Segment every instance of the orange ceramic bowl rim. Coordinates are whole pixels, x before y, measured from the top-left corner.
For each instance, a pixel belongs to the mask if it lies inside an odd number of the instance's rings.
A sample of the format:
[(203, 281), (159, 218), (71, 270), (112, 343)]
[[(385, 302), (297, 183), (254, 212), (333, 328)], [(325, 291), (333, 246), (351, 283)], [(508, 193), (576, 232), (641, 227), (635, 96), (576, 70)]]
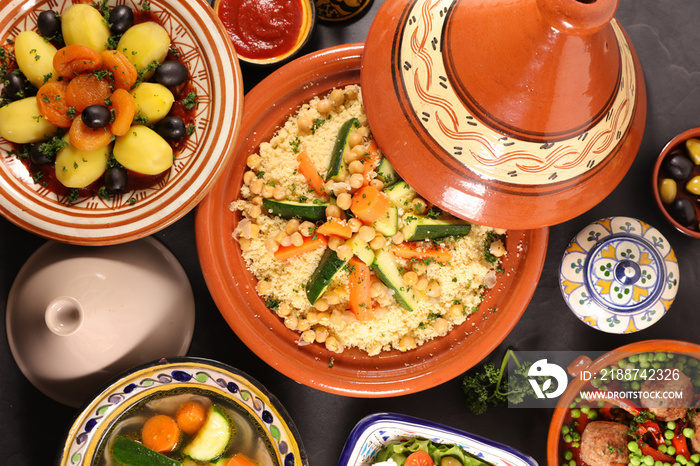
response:
[(247, 94), (239, 144), (232, 164), (197, 210), (195, 226), (198, 254), (204, 278), (217, 307), (236, 334), (250, 349), (271, 366), (296, 381), (327, 392), (356, 397), (381, 397), (408, 394), (434, 387), (461, 374), (479, 362), (500, 344), (521, 317), (533, 294), (542, 270), (547, 247), (548, 229), (510, 231), (506, 241), (507, 254), (503, 264), (506, 273), (499, 274), (498, 282), (480, 305), (483, 312), (497, 306), (498, 312), (488, 313), (488, 319), (482, 321), (482, 312), (473, 314), (469, 320), (446, 335), (405, 353), (393, 351), (370, 357), (354, 347), (336, 355), (317, 343), (301, 347), (297, 343), (300, 334), (285, 327), (282, 319), (268, 309), (256, 292), (254, 278), (246, 266), (237, 243), (230, 237), (239, 215), (227, 211), (229, 203), (238, 198), (248, 155), (257, 149), (260, 142), (266, 141), (299, 105), (314, 96), (344, 85), (359, 83), (362, 44), (352, 44), (323, 50), (292, 61), (267, 78)]
[[(596, 373), (605, 367), (629, 355), (647, 352), (655, 352), (659, 351), (690, 355), (700, 353), (700, 344), (676, 340), (662, 339), (646, 340), (628, 344), (608, 352), (588, 365), (585, 369), (592, 373)], [(547, 460), (548, 466), (559, 466), (559, 443), (562, 425), (569, 406), (579, 392), (588, 382), (576, 377), (567, 387), (565, 391), (561, 396), (554, 411), (550, 425), (547, 441)]]
[[(303, 21), (294, 45), (290, 50), (281, 55), (269, 58), (262, 59), (250, 58), (243, 55), (237, 51), (238, 59), (243, 62), (258, 65), (263, 65), (280, 64), (290, 59), (300, 51), (309, 41), (315, 27), (317, 16), (315, 0), (299, 0), (302, 8), (302, 15)], [(215, 0), (213, 7), (216, 16), (220, 18), (219, 11), (221, 3), (227, 1), (233, 0)]]
[(662, 163), (671, 150), (690, 138), (696, 137), (700, 137), (700, 127), (695, 127), (687, 130), (679, 134), (672, 139), (665, 145), (655, 163), (652, 178), (652, 183), (654, 198), (661, 212), (668, 222), (678, 230), (683, 233), (691, 237), (700, 239), (700, 231), (696, 231), (682, 225), (673, 218), (664, 204), (661, 199), (659, 188), (660, 179), (659, 179)]

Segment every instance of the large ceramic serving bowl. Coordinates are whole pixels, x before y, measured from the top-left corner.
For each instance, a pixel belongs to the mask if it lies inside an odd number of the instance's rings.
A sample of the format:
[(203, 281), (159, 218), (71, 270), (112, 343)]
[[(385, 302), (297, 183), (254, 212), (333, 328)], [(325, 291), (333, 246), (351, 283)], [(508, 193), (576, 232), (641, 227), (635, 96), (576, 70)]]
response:
[[(82, 198), (72, 204), (34, 183), (24, 164), (7, 153), (14, 148), (8, 141), (0, 138), (0, 214), (17, 225), (33, 233), (62, 242), (85, 245), (102, 245), (120, 243), (149, 235), (171, 224), (191, 210), (206, 194), (231, 157), (238, 131), (243, 100), (242, 78), (236, 54), (225, 30), (208, 4), (202, 1), (174, 0), (152, 0), (147, 3), (171, 35), (172, 45), (178, 48), (187, 64), (199, 100), (195, 120), (196, 128), (163, 181), (149, 189), (140, 189), (113, 196), (108, 201), (98, 197)], [(35, 30), (39, 12), (50, 9), (60, 13), (72, 4), (72, 0), (11, 0), (0, 5), (0, 39), (4, 44), (23, 30)], [(142, 3), (136, 0), (117, 1), (109, 0), (108, 5), (126, 4), (136, 10)]]
[(233, 163), (198, 208), (196, 220), (196, 239), (201, 266), (208, 287), (219, 310), (240, 339), (260, 357), (277, 370), (301, 383), (329, 392), (360, 397), (394, 396), (419, 391), (436, 386), (462, 373), (483, 359), (503, 340), (519, 319), (530, 301), (541, 272), (546, 251), (548, 229), (508, 232), (506, 246), (508, 252), (502, 265), (506, 273), (498, 274), (498, 283), (488, 292), (477, 313), (446, 335), (408, 352), (391, 351), (372, 357), (353, 348), (340, 354), (332, 353), (320, 344), (298, 345), (299, 334), (286, 328), (282, 319), (266, 308), (265, 303), (256, 293), (256, 280), (247, 268), (238, 245), (231, 235), (241, 216), (228, 210), (230, 203), (238, 198), (248, 155), (256, 151), (260, 143), (269, 140), (278, 127), (304, 102), (335, 87), (359, 82), (362, 45), (352, 44), (323, 50), (291, 62), (263, 81), (247, 94), (240, 142)]
[(547, 442), (547, 461), (549, 466), (558, 466), (565, 463), (560, 461), (561, 435), (561, 430), (571, 405), (583, 389), (590, 389), (589, 373), (593, 377), (606, 367), (617, 364), (618, 360), (643, 353), (660, 352), (691, 356), (697, 359), (700, 354), (700, 345), (693, 343), (675, 340), (646, 340), (625, 345), (605, 354), (593, 361), (588, 356), (582, 356), (571, 363), (568, 369), (573, 378), (560, 398), (554, 411), (550, 425)]
[(275, 397), (257, 381), (241, 371), (215, 361), (196, 358), (174, 358), (150, 363), (127, 372), (109, 383), (86, 404), (71, 426), (59, 457), (60, 466), (89, 466), (106, 441), (105, 435), (113, 425), (128, 416), (131, 410), (172, 395), (195, 394), (224, 402), (236, 409), (256, 426), (260, 434), (264, 436), (270, 452), (277, 464), (288, 466), (308, 466), (308, 459), (297, 429), (286, 410)]

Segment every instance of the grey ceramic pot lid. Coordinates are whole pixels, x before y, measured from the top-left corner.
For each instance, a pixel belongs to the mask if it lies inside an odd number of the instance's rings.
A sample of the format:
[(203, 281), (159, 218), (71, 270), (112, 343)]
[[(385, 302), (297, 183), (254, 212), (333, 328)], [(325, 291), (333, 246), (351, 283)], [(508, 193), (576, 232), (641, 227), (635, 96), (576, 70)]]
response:
[(635, 332), (653, 325), (668, 311), (676, 296), (679, 284), (679, 267), (674, 251), (664, 236), (656, 229), (643, 221), (627, 217), (607, 217), (594, 222), (581, 230), (569, 244), (563, 256), (560, 268), (560, 286), (565, 301), (574, 314), (585, 323), (601, 331), (618, 334)]

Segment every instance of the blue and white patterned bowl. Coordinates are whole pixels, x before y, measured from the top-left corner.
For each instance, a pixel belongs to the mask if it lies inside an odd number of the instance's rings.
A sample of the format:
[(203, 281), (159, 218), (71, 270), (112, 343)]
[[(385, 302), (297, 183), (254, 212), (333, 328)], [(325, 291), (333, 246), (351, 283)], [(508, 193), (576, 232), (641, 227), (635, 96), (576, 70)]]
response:
[(508, 446), (456, 429), (430, 421), (399, 414), (389, 413), (380, 413), (367, 416), (360, 421), (351, 432), (346, 442), (338, 462), (338, 466), (370, 466), (381, 449), (388, 444), (405, 440), (411, 438), (421, 438), (430, 440), (436, 443), (459, 445), (468, 452), (482, 458), (496, 466), (538, 466), (537, 462), (532, 458)]
[(560, 285), (563, 296), (568, 306), (580, 320), (594, 328), (609, 333), (631, 333), (647, 328), (659, 320), (668, 311), (676, 296), (679, 283), (679, 266), (674, 251), (664, 236), (656, 229), (643, 221), (627, 217), (607, 217), (599, 220), (587, 226), (570, 242), (563, 256), (560, 268)]
[(308, 459), (299, 434), (290, 416), (280, 402), (258, 382), (239, 370), (212, 360), (188, 357), (182, 358), (163, 359), (134, 369), (111, 382), (86, 405), (71, 426), (58, 463), (62, 466), (87, 466), (92, 464), (102, 439), (112, 426), (135, 405), (147, 399), (162, 397), (189, 391), (221, 398), (238, 405), (257, 424), (259, 432), (264, 432), (276, 458), (277, 464), (284, 466), (308, 466)]

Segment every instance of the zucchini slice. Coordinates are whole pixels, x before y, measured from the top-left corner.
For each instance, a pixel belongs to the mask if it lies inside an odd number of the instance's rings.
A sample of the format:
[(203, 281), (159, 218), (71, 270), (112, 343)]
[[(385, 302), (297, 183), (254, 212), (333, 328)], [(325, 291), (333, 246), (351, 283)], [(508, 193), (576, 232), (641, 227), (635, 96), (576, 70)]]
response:
[(338, 181), (340, 178), (345, 179), (347, 174), (347, 168), (343, 160), (343, 155), (348, 149), (348, 137), (353, 127), (359, 127), (361, 122), (356, 118), (351, 118), (344, 123), (341, 127), (336, 138), (334, 146), (331, 155), (331, 159), (325, 180), (327, 181), (331, 179)]
[(263, 199), (263, 208), (270, 214), (278, 216), (286, 219), (297, 218), (314, 222), (326, 219), (326, 208), (330, 205), (326, 202), (312, 203), (304, 203), (292, 201), (281, 201), (270, 199)]
[(119, 436), (114, 442), (112, 448), (112, 456), (118, 463), (128, 466), (181, 466), (180, 462), (154, 451), (140, 443), (125, 437)]
[(471, 231), (471, 224), (465, 220), (457, 219), (434, 219), (421, 216), (415, 216), (411, 215), (404, 218), (404, 226), (401, 231), (406, 241), (415, 241), (429, 239), (436, 239), (453, 236), (466, 236)]
[(390, 206), (384, 216), (373, 222), (373, 226), (377, 232), (381, 233), (384, 237), (390, 237), (396, 235), (398, 231), (398, 209), (394, 206)]
[(384, 191), (389, 198), (392, 204), (398, 208), (406, 208), (417, 195), (417, 192), (404, 181), (403, 180), (395, 183), (384, 190)]
[(408, 311), (413, 311), (418, 305), (416, 297), (413, 291), (408, 287), (399, 271), (395, 256), (392, 252), (386, 249), (382, 249), (377, 252), (373, 268), (376, 275), (384, 284), (395, 291), (394, 297), (398, 303)]
[(306, 284), (306, 294), (309, 301), (313, 305), (328, 288), (333, 280), (349, 261), (347, 260), (341, 260), (333, 250), (327, 248), (318, 265)]
[(383, 157), (377, 169), (377, 176), (387, 187), (395, 183), (400, 179), (397, 173), (386, 157)]
[(356, 234), (345, 242), (352, 248), (354, 255), (364, 262), (366, 265), (370, 266), (374, 263), (375, 256), (374, 252), (367, 242), (361, 238)]
[(224, 453), (230, 442), (234, 429), (229, 419), (219, 407), (213, 405), (208, 409), (206, 420), (196, 435), (183, 450), (183, 454), (196, 461), (203, 462), (209, 462), (215, 460)]

